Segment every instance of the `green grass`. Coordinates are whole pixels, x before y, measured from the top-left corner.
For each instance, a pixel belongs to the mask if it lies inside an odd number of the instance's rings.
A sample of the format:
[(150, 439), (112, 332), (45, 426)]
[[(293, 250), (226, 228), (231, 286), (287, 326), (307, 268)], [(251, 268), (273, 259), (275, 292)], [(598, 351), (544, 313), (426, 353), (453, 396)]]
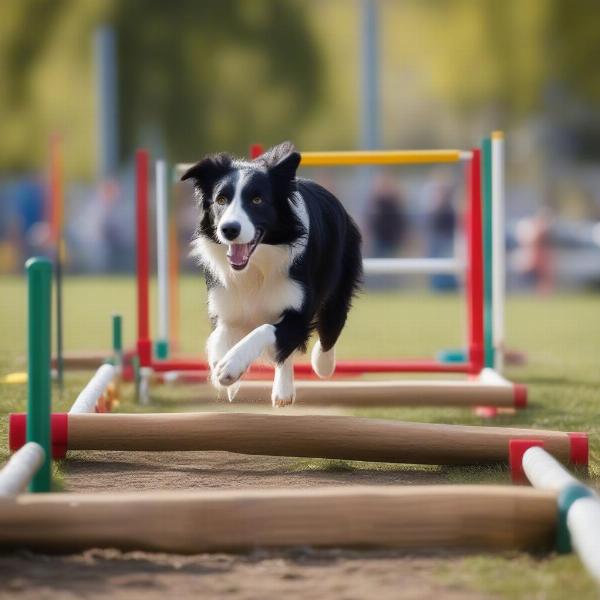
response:
[[(513, 417), (500, 417), (494, 423), (590, 432), (591, 445), (591, 481), (597, 486), (600, 474), (600, 296), (582, 295), (558, 295), (550, 298), (514, 297), (508, 303), (507, 318), (509, 347), (527, 352), (527, 366), (509, 369), (507, 375), (514, 380), (529, 384), (531, 408)], [(459, 297), (422, 294), (368, 293), (357, 301), (339, 347), (339, 357), (387, 358), (391, 357), (432, 356), (441, 348), (461, 346), (464, 318), (462, 301)], [(508, 598), (531, 598), (596, 597), (593, 585), (574, 557), (535, 557), (517, 554), (506, 556), (467, 556), (451, 569), (441, 568), (437, 574), (442, 583), (469, 587)], [(124, 339), (131, 345), (135, 330), (135, 289), (131, 278), (69, 278), (65, 283), (65, 344), (67, 349), (102, 349), (110, 346), (110, 315), (116, 311), (124, 316)], [(24, 368), (26, 296), (22, 278), (0, 278), (0, 375)], [(181, 285), (182, 325), (181, 349), (187, 352), (201, 352), (208, 332), (203, 284), (199, 278), (184, 278)], [(373, 409), (355, 410), (355, 414), (384, 418), (481, 425), (481, 420), (468, 411), (431, 409)], [(508, 482), (508, 474), (502, 468), (431, 469), (432, 474), (452, 483)], [(3, 414), (24, 409), (27, 395), (23, 385), (0, 385), (0, 409)], [(84, 373), (69, 373), (62, 396), (55, 387), (53, 401), (56, 410), (66, 409), (89, 376)], [(156, 404), (160, 410), (190, 410), (189, 402), (184, 405), (185, 387), (160, 389)], [(309, 460), (298, 462), (298, 469), (349, 471), (362, 467), (360, 463)], [(6, 458), (6, 418), (0, 421), (0, 460)], [(125, 388), (123, 410), (138, 410), (132, 399), (132, 389)]]

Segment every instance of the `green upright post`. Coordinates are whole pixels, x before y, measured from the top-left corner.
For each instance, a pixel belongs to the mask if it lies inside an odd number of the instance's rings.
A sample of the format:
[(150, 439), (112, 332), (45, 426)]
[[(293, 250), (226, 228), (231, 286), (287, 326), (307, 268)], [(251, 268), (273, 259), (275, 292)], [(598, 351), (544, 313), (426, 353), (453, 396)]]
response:
[(52, 264), (47, 258), (30, 258), (26, 264), (28, 287), (28, 402), (26, 440), (39, 443), (45, 451), (45, 459), (43, 464), (34, 476), (30, 485), (30, 492), (49, 492), (51, 487), (51, 428), (50, 424), (51, 402), (51, 306)]
[(494, 356), (493, 333), (493, 268), (492, 264), (493, 242), (492, 197), (492, 145), (491, 138), (487, 137), (482, 142), (482, 176), (483, 220), (484, 260), (484, 340), (485, 366), (493, 368), (495, 363)]
[(112, 317), (112, 344), (113, 348), (114, 362), (115, 366), (121, 366), (123, 361), (122, 344), (122, 319), (121, 315), (113, 314)]

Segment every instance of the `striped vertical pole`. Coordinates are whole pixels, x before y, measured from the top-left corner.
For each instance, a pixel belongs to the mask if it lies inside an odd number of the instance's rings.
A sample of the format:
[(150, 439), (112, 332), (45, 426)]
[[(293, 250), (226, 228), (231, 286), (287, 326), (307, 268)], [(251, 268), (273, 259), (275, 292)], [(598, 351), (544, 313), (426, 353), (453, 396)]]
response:
[(486, 367), (493, 368), (495, 363), (494, 356), (493, 331), (493, 301), (492, 297), (493, 281), (493, 237), (492, 192), (492, 143), (489, 137), (482, 140), (482, 159), (481, 164), (483, 211), (483, 249), (484, 305), (484, 350)]
[(141, 367), (150, 367), (152, 355), (151, 348), (149, 314), (149, 237), (148, 214), (148, 168), (149, 156), (147, 150), (138, 150), (136, 154), (136, 209), (137, 231), (137, 288), (138, 320), (137, 351)]
[(481, 186), (481, 156), (479, 148), (473, 148), (472, 157), (469, 163), (468, 228), (468, 245), (467, 302), (469, 317), (469, 356), (470, 370), (472, 374), (479, 374), (484, 367), (483, 310), (483, 262), (482, 217)]
[(27, 261), (26, 266), (28, 285), (28, 397), (26, 438), (27, 442), (35, 442), (41, 446), (45, 454), (44, 462), (31, 480), (30, 492), (49, 492), (51, 485), (51, 435), (50, 431), (51, 399), (51, 306), (52, 264), (48, 259), (34, 257)]
[(158, 329), (155, 349), (157, 358), (162, 359), (168, 358), (169, 352), (169, 272), (169, 256), (168, 189), (167, 164), (163, 159), (155, 162), (155, 182), (156, 216), (157, 247), (156, 251), (157, 267), (158, 301), (157, 305), (158, 315)]
[(493, 247), (492, 277), (493, 281), (492, 291), (493, 301), (493, 336), (495, 367), (499, 372), (503, 370), (505, 342), (505, 315), (506, 274), (505, 243), (505, 175), (504, 136), (501, 131), (493, 131), (492, 136), (492, 209), (493, 231), (492, 235)]

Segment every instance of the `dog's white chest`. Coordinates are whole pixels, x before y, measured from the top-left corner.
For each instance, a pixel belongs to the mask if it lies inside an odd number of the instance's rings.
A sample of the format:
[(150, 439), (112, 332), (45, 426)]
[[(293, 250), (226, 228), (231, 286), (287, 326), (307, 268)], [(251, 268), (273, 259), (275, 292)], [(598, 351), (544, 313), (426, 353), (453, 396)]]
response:
[[(208, 293), (209, 314), (228, 326), (249, 330), (266, 323), (273, 324), (279, 321), (283, 312), (287, 309), (300, 309), (304, 298), (302, 287), (296, 282), (289, 278), (290, 252), (289, 247), (277, 247), (262, 245), (257, 248), (247, 268), (240, 272), (232, 271), (227, 262), (217, 259), (211, 266), (223, 285), (212, 288)], [(221, 248), (217, 248), (213, 251), (221, 253)]]

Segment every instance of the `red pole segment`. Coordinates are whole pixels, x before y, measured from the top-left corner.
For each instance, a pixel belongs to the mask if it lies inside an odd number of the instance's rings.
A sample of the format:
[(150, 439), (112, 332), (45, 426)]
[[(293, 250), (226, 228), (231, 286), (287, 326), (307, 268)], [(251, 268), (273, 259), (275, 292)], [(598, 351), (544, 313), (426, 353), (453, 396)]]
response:
[[(366, 373), (469, 373), (470, 364), (446, 363), (440, 363), (429, 360), (347, 360), (336, 363), (335, 375), (350, 374), (357, 375)], [(187, 360), (167, 359), (169, 360), (154, 361), (151, 366), (155, 372), (182, 371), (208, 371), (209, 367), (206, 361), (198, 360)], [(272, 373), (273, 369), (269, 364), (251, 364), (250, 373)], [(308, 363), (296, 363), (293, 368), (296, 374), (307, 374), (312, 373), (312, 366)]]
[(262, 145), (263, 144), (252, 144), (250, 147), (250, 156), (253, 160), (259, 156), (263, 153), (264, 149)]
[(484, 368), (483, 294), (483, 249), (482, 226), (481, 180), (480, 167), (480, 150), (476, 147), (472, 152), (472, 158), (469, 164), (468, 175), (469, 179), (468, 192), (468, 242), (467, 246), (468, 258), (467, 289), (467, 298), (469, 333), (469, 361), (472, 374), (477, 374)]
[(152, 362), (149, 317), (149, 237), (148, 214), (148, 170), (149, 156), (147, 150), (137, 150), (136, 155), (136, 202), (137, 246), (137, 287), (138, 321), (137, 350), (141, 367), (150, 367)]

